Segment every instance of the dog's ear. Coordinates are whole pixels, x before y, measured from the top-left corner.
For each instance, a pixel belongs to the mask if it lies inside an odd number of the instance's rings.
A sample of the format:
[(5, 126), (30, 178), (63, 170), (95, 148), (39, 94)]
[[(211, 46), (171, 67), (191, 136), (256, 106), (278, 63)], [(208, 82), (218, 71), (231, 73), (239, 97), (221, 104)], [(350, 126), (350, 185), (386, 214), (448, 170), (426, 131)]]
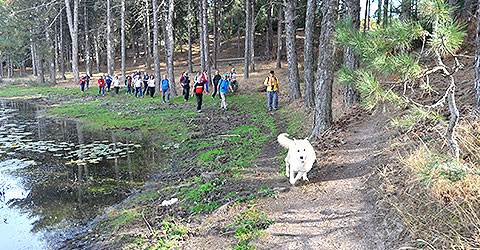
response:
[(303, 140), (308, 141), (308, 137), (307, 137)]

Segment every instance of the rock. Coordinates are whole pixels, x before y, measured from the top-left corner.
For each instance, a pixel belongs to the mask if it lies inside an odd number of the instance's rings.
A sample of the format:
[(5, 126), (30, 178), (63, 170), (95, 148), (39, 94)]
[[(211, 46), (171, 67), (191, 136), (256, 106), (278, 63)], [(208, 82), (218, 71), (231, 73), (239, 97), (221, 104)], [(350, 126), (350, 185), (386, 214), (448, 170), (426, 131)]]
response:
[(169, 200), (166, 200), (162, 201), (161, 205), (159, 206), (168, 206), (172, 205), (178, 201), (178, 198), (173, 198)]

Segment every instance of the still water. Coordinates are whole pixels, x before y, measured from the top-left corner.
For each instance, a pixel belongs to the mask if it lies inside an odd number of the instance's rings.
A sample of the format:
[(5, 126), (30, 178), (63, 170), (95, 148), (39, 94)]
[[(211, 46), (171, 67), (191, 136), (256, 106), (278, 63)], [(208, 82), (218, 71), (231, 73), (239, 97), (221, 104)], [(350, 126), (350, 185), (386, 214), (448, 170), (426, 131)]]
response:
[(151, 179), (154, 172), (158, 169), (156, 160), (161, 157), (159, 151), (147, 136), (112, 133), (108, 131), (98, 132), (90, 132), (83, 129), (81, 122), (43, 117), (41, 108), (31, 103), (24, 101), (0, 99), (0, 249), (52, 249), (62, 240), (81, 230), (107, 207), (121, 201), (138, 186)]

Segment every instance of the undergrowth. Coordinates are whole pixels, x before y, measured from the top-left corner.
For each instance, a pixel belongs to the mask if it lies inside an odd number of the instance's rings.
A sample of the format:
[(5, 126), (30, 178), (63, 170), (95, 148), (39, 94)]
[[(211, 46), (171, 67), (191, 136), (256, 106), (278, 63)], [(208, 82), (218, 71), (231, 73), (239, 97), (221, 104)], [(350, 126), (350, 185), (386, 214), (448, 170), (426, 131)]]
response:
[(392, 149), (395, 153), (403, 156), (399, 163), (402, 167), (391, 164), (382, 171), (383, 179), (382, 189), (389, 204), (394, 207), (412, 237), (414, 246), (423, 249), (480, 249), (480, 169), (479, 165), (480, 145), (480, 124), (465, 118), (460, 121), (457, 131), (462, 154), (460, 160), (456, 160), (449, 155), (443, 140), (441, 131), (444, 131), (445, 124), (440, 124), (436, 128), (427, 130), (418, 124), (410, 128), (410, 132), (393, 140)]

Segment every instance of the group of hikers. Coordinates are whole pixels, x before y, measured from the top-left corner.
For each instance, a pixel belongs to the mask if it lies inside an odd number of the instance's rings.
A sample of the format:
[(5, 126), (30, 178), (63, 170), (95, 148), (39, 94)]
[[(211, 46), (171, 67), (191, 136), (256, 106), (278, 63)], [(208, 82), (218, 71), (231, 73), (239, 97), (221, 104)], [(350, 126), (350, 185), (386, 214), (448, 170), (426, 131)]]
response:
[[(150, 75), (146, 72), (137, 71), (126, 77), (124, 83), (126, 90), (126, 95), (132, 95), (136, 98), (148, 95), (153, 99), (157, 87), (154, 75)], [(217, 95), (221, 101), (221, 108), (227, 111), (226, 95), (229, 89), (233, 92), (237, 90), (238, 86), (235, 69), (233, 67), (230, 72), (222, 75), (216, 69), (212, 82), (213, 90), (211, 96), (213, 100)], [(197, 112), (202, 112), (203, 93), (209, 93), (208, 84), (208, 74), (205, 69), (201, 72), (197, 72), (193, 80), (192, 96), (195, 96), (197, 101)], [(273, 69), (264, 82), (267, 91), (268, 107), (270, 111), (278, 109), (278, 79), (275, 77)], [(113, 78), (108, 74), (104, 74), (98, 80), (99, 91), (98, 94), (104, 96), (106, 92), (110, 92), (113, 85), (114, 94), (118, 95), (120, 87), (120, 80), (117, 74)], [(184, 72), (180, 78), (180, 84), (183, 89), (184, 102), (188, 102), (190, 94), (191, 81), (188, 72)], [(167, 75), (164, 75), (160, 82), (160, 88), (162, 95), (162, 103), (169, 102), (170, 96), (170, 84)], [(82, 92), (88, 90), (89, 86), (90, 76), (87, 74), (80, 78), (79, 83)]]

